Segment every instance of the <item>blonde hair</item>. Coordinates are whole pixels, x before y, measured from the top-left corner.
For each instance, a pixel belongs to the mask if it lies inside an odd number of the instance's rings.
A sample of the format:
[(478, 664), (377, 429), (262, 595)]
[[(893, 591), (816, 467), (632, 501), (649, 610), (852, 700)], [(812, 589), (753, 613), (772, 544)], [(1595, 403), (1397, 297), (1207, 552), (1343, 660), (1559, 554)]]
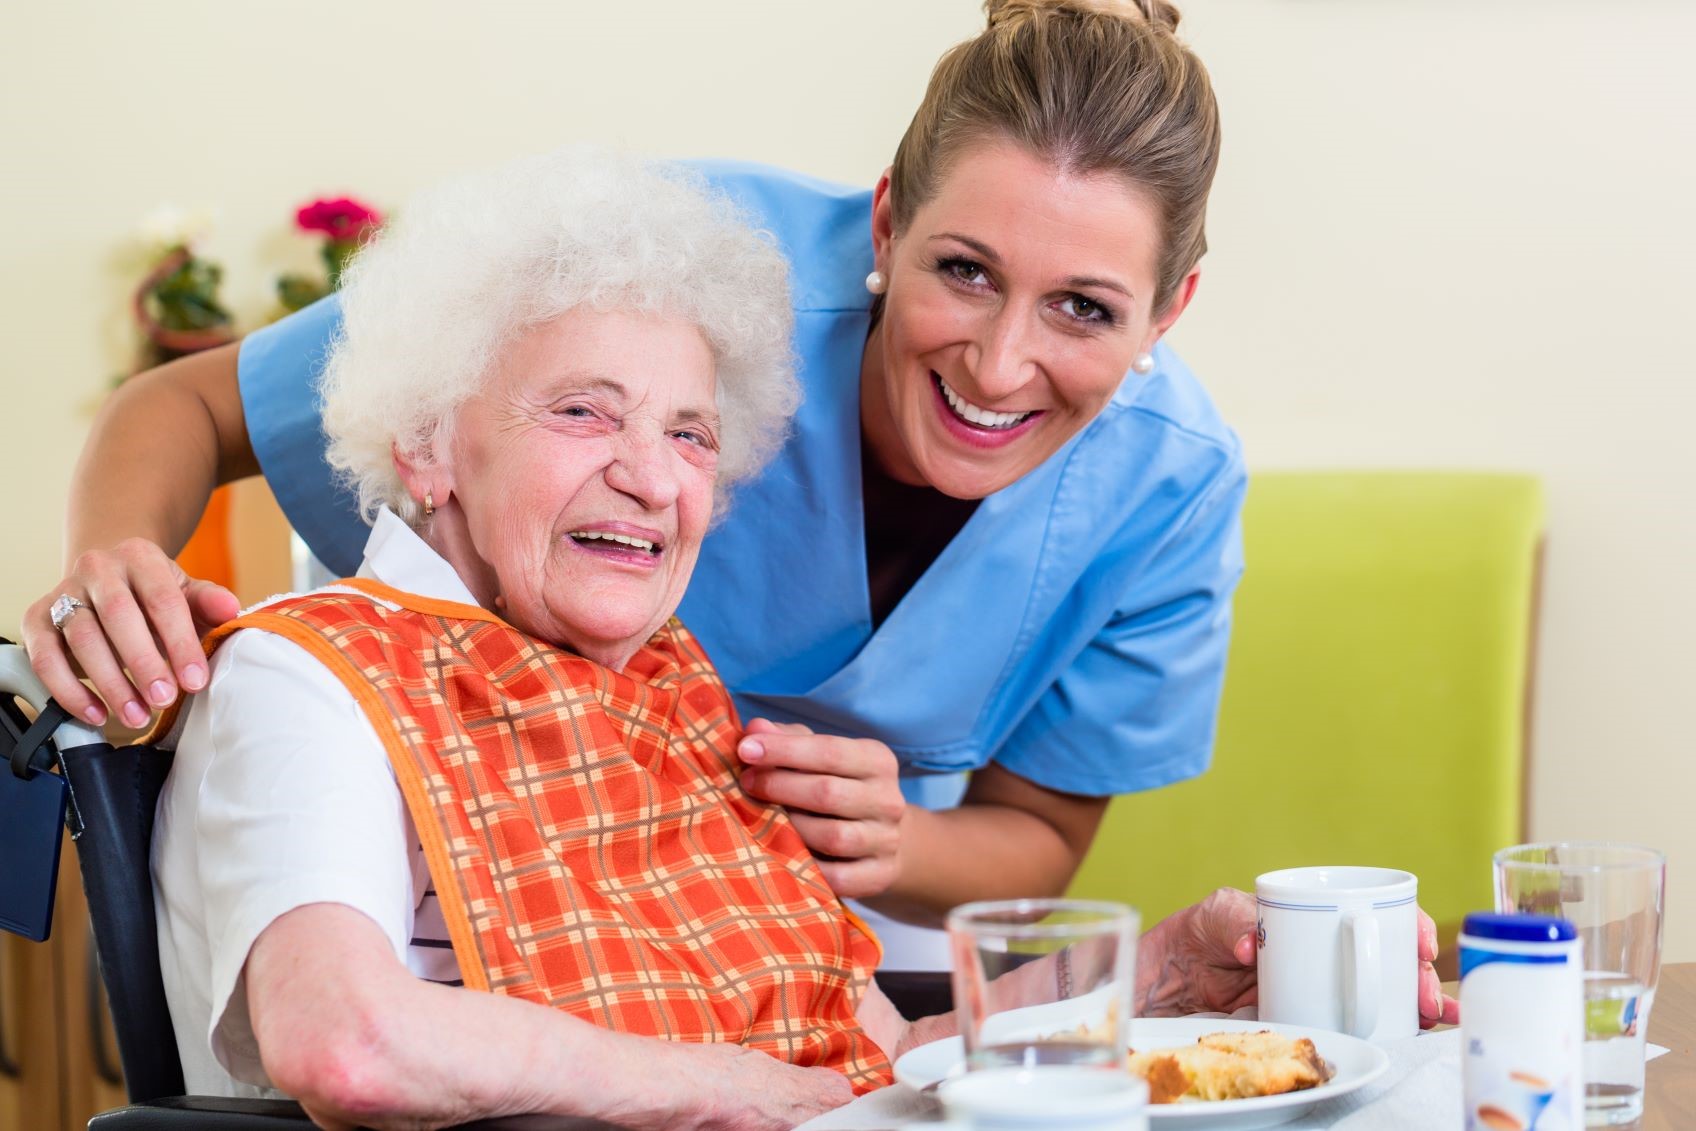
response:
[(935, 194), (952, 160), (970, 145), (1000, 137), (1011, 139), (1069, 174), (1115, 174), (1144, 191), (1160, 213), (1162, 236), (1153, 309), (1161, 313), (1205, 250), (1204, 211), (1217, 163), (1220, 135), (1217, 107), (1207, 74), (1198, 58), (1174, 37), (1180, 13), (1168, 0), (986, 0), (987, 29), (946, 53), (935, 67), (924, 99), (896, 151), (891, 176), (891, 207), (896, 230), (903, 230), (915, 211)]

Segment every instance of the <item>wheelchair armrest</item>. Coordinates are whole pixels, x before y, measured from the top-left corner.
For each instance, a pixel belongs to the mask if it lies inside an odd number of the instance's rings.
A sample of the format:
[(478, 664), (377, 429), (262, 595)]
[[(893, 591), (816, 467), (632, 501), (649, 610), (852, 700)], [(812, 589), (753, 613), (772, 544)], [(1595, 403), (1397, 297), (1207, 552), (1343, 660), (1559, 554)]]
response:
[[(97, 1114), (88, 1124), (89, 1131), (297, 1131), (314, 1126), (297, 1104), (291, 1101), (191, 1096), (158, 1099)], [(480, 1120), (460, 1126), (453, 1131), (626, 1131), (617, 1125), (584, 1117), (537, 1115), (520, 1115)]]
[(156, 1099), (111, 1110), (94, 1116), (88, 1124), (89, 1131), (296, 1131), (314, 1126), (297, 1103), (291, 1101), (202, 1096), (182, 1096)]

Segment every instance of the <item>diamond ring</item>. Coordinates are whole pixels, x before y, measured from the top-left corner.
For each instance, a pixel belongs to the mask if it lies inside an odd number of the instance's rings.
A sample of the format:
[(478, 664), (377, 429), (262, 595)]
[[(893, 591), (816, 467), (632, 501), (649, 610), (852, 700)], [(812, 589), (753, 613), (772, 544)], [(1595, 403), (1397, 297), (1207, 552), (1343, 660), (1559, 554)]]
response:
[(82, 600), (68, 594), (64, 594), (58, 597), (50, 607), (50, 617), (53, 627), (62, 633), (66, 624), (72, 615), (79, 609), (84, 609), (88, 607)]

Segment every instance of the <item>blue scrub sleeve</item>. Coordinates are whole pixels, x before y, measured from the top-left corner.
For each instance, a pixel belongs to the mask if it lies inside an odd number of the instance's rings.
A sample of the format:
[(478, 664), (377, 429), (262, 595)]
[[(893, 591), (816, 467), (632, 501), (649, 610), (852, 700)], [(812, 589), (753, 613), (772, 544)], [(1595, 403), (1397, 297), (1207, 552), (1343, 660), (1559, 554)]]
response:
[(336, 576), (349, 576), (358, 570), (369, 529), (358, 514), (356, 497), (338, 486), (324, 455), (326, 442), (322, 429), (317, 384), (342, 323), (339, 301), (334, 294), (297, 313), (247, 336), (242, 342), (238, 364), (239, 384), (248, 435), (264, 476), (285, 515), (316, 556)]
[(1210, 762), (1228, 647), (1232, 595), (1243, 570), (1240, 515), (1247, 477), (1238, 457), (1217, 475), (1172, 540), (1151, 563), (1113, 617), (1039, 699), (992, 760), (1014, 773), (1047, 788), (1082, 795), (1101, 796), (1156, 788), (1201, 774)]

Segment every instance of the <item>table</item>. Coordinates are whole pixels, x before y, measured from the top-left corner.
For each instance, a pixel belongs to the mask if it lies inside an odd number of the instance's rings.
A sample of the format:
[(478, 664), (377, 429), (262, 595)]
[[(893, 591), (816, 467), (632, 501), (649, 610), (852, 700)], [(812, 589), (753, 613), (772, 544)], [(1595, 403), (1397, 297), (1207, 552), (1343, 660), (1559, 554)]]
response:
[(1647, 1035), (1650, 1042), (1667, 1047), (1671, 1052), (1646, 1066), (1645, 1116), (1640, 1125), (1642, 1131), (1685, 1131), (1696, 1126), (1696, 962), (1662, 966)]

